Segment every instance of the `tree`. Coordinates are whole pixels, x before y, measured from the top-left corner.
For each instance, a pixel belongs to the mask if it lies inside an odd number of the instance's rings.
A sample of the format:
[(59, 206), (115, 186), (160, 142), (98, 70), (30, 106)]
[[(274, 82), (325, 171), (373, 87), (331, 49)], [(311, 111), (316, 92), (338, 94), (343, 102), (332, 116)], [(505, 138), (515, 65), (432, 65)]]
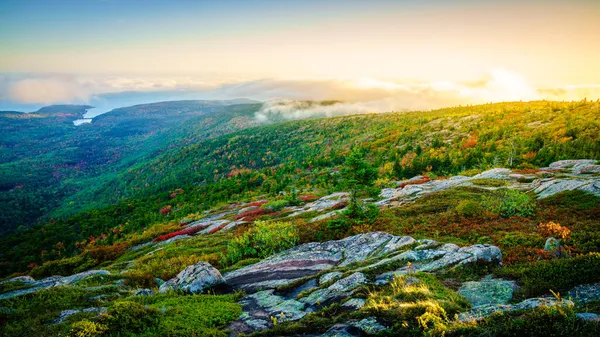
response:
[(363, 152), (357, 149), (353, 149), (346, 159), (343, 167), (341, 171), (342, 183), (345, 187), (350, 189), (351, 195), (349, 205), (339, 218), (329, 221), (328, 228), (335, 231), (346, 231), (353, 225), (365, 221), (372, 222), (379, 213), (378, 207), (374, 205), (366, 205), (358, 198), (366, 193), (373, 185), (378, 176), (377, 169), (365, 160), (365, 156)]

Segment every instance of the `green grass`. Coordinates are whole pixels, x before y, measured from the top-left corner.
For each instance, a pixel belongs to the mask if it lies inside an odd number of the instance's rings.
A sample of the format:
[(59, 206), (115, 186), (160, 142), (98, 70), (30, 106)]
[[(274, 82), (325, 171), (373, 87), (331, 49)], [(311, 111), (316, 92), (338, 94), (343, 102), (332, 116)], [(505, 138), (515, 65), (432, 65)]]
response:
[[(121, 329), (107, 334), (111, 336), (126, 336), (130, 335), (141, 336), (228, 336), (223, 328), (241, 314), (241, 308), (235, 301), (234, 295), (198, 295), (180, 296), (173, 293), (168, 293), (145, 297), (131, 297), (126, 300), (141, 305), (151, 317), (151, 321), (139, 322), (135, 326), (144, 325), (144, 329), (134, 334)], [(122, 315), (127, 317), (131, 313), (123, 312)]]

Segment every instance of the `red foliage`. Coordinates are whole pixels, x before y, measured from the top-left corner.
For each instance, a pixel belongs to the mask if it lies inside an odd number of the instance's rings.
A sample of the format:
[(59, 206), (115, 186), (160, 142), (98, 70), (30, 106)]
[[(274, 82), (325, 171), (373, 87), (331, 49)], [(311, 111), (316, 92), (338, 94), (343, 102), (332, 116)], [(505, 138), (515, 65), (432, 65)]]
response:
[(419, 185), (430, 181), (431, 179), (428, 177), (424, 177), (424, 178), (417, 180), (406, 182), (401, 183), (398, 187), (403, 188), (408, 185)]
[(315, 201), (315, 200), (319, 199), (319, 197), (312, 195), (302, 195), (304, 196), (299, 196), (298, 199), (305, 202)]
[(474, 147), (478, 145), (478, 135), (474, 134), (471, 134), (469, 138), (467, 139), (463, 145), (463, 148), (466, 149)]
[(228, 223), (224, 223), (219, 226), (212, 229), (207, 233), (212, 234), (216, 232), (221, 230), (222, 229), (226, 226), (228, 225)]
[(198, 226), (194, 226), (190, 227), (177, 231), (162, 235), (154, 239), (153, 241), (156, 242), (164, 241), (179, 235), (192, 235), (204, 228), (206, 227), (202, 225), (196, 225)]
[[(260, 208), (258, 209), (252, 210), (244, 212), (235, 216), (234, 215), (234, 220), (244, 219), (244, 218), (249, 217), (261, 216), (262, 215), (267, 214), (267, 210), (263, 209), (264, 208)], [(248, 221), (249, 220), (245, 219), (246, 220)]]
[(246, 204), (245, 207), (253, 207), (251, 206), (260, 207), (262, 205), (267, 203), (267, 201), (265, 200), (261, 200), (259, 201), (258, 201)]
[(173, 206), (170, 205), (166, 206), (162, 208), (161, 208), (159, 212), (164, 215), (169, 215), (172, 211), (172, 207)]
[(171, 199), (175, 198), (176, 196), (184, 193), (184, 190), (180, 188), (175, 189), (174, 191), (170, 192), (169, 196), (170, 196)]
[(348, 202), (343, 201), (338, 203), (337, 203), (331, 207), (334, 210), (336, 210), (344, 208), (348, 205)]

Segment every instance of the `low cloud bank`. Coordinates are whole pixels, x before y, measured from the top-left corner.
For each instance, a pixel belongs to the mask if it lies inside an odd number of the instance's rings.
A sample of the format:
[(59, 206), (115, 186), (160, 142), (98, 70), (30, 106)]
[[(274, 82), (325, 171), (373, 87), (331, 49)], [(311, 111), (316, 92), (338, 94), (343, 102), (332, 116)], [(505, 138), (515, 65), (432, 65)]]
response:
[[(158, 101), (165, 97), (172, 99), (214, 99), (245, 98), (269, 101), (257, 114), (258, 119), (267, 119), (273, 117), (288, 119), (296, 119), (314, 116), (331, 116), (362, 113), (373, 113), (389, 111), (424, 110), (450, 106), (506, 101), (524, 101), (544, 99), (554, 100), (600, 99), (600, 85), (568, 86), (557, 88), (534, 88), (524, 77), (503, 69), (491, 71), (477, 81), (468, 83), (450, 82), (404, 83), (371, 79), (293, 78), (283, 79), (204, 81), (192, 78), (159, 78), (97, 77), (83, 77), (59, 75), (0, 75), (0, 105), (6, 102), (37, 104), (52, 104), (67, 103), (86, 104), (109, 101), (120, 94), (134, 93), (143, 94), (145, 102)], [(306, 100), (319, 101), (327, 100), (344, 101), (325, 105), (302, 102)], [(112, 105), (122, 103), (114, 101)]]

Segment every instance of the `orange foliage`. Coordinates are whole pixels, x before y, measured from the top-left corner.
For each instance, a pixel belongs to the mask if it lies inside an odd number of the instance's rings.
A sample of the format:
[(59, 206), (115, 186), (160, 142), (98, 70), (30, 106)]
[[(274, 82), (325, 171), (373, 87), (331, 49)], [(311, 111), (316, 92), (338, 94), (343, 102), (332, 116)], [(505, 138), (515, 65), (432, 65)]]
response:
[(463, 145), (463, 148), (466, 149), (474, 147), (478, 145), (478, 142), (479, 138), (477, 134), (471, 134), (469, 138), (467, 139)]
[(569, 235), (571, 231), (566, 227), (554, 222), (551, 221), (545, 224), (540, 222), (539, 227), (546, 236), (556, 236), (563, 239), (566, 239)]

